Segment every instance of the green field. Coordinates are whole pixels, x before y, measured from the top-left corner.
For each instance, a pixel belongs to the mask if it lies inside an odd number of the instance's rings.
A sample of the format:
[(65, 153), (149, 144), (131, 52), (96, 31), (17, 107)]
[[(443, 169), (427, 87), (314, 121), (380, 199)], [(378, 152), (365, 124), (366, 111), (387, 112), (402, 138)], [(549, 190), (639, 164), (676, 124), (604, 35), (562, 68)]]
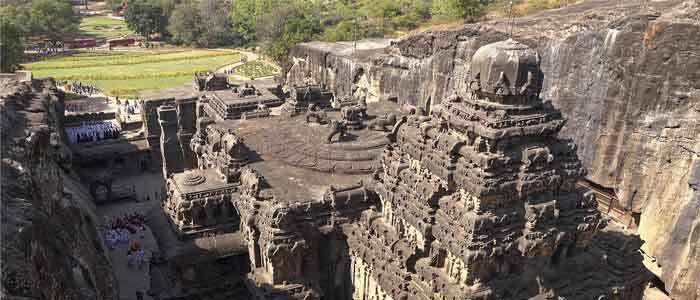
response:
[(240, 55), (237, 51), (221, 50), (178, 50), (180, 51), (122, 52), (82, 52), (72, 55), (33, 63), (25, 65), (25, 69), (31, 71), (36, 78), (52, 77), (58, 80), (77, 81), (93, 84), (110, 96), (133, 97), (143, 90), (159, 89), (177, 86), (192, 80), (194, 72), (213, 71), (224, 65), (235, 63), (240, 60)]
[(122, 20), (115, 19), (104, 16), (91, 16), (87, 17), (84, 17), (80, 25), (80, 30), (81, 34), (98, 38), (115, 38), (125, 36), (132, 36), (136, 35), (134, 32), (128, 29), (126, 23)]
[(235, 68), (235, 72), (240, 74), (249, 78), (256, 78), (270, 76), (278, 74), (279, 72), (277, 68), (271, 65), (261, 61), (252, 61), (239, 66)]

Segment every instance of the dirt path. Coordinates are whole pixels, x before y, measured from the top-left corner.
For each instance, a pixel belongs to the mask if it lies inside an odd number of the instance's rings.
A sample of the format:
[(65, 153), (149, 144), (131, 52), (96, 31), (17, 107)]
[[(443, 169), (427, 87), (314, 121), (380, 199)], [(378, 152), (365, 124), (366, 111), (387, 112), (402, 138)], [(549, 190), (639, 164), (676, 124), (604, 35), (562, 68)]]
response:
[[(250, 62), (255, 61), (259, 59), (259, 55), (253, 52), (237, 49), (236, 50), (247, 58), (247, 62)], [(239, 66), (245, 63), (241, 62), (243, 61), (239, 61), (237, 62), (232, 64), (226, 65), (218, 69), (217, 72), (221, 72), (223, 73), (230, 70), (234, 69)]]
[(122, 17), (113, 15), (112, 13), (109, 13), (108, 12), (107, 17), (112, 19), (121, 20), (123, 21), (125, 19)]

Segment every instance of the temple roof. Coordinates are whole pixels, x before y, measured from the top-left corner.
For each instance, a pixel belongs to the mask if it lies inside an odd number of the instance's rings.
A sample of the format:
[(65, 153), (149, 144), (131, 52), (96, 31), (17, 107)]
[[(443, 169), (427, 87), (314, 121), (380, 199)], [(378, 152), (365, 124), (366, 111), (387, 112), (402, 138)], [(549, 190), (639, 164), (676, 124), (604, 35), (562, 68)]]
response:
[(237, 184), (229, 184), (224, 181), (219, 173), (218, 173), (213, 169), (200, 170), (199, 168), (181, 173), (172, 174), (172, 178), (176, 185), (176, 190), (184, 197), (187, 195), (203, 192), (212, 191), (230, 188), (237, 186)]
[(490, 99), (494, 96), (528, 96), (539, 93), (541, 86), (540, 56), (528, 46), (511, 39), (489, 44), (478, 49), (472, 58), (469, 78), (471, 90), (481, 92)]

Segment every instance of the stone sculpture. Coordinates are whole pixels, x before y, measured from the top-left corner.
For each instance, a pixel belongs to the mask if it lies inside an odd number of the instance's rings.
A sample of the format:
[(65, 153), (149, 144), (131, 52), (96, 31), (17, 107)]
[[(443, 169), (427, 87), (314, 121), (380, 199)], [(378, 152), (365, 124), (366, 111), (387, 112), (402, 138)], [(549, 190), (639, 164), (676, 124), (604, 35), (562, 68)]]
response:
[(265, 104), (261, 103), (259, 103), (256, 109), (252, 111), (243, 112), (241, 116), (241, 119), (246, 119), (257, 118), (266, 117), (270, 115), (271, 111), (269, 107)]
[(368, 127), (369, 129), (373, 130), (384, 131), (388, 131), (390, 127), (394, 125), (397, 121), (397, 118), (395, 114), (391, 113), (388, 114), (384, 116), (380, 117), (379, 117), (369, 122)]
[(228, 79), (226, 74), (221, 73), (205, 72), (200, 73), (195, 73), (195, 86), (198, 91), (209, 91), (222, 90), (228, 88)]
[(346, 106), (341, 108), (341, 116), (347, 127), (353, 129), (359, 129), (364, 126), (363, 121), (367, 120), (367, 112), (366, 114), (367, 107), (366, 103), (363, 98), (359, 100), (358, 104), (351, 106)]
[(312, 103), (313, 104), (309, 104), (308, 109), (305, 115), (305, 119), (307, 123), (312, 121), (319, 124), (324, 124), (328, 123), (328, 117), (325, 111), (318, 109), (316, 105)]
[(332, 140), (335, 135), (338, 135), (338, 138), (341, 139), (346, 136), (347, 130), (347, 126), (346, 121), (342, 120), (338, 121), (334, 120), (330, 122), (330, 131), (328, 135), (327, 134), (326, 143), (328, 144), (332, 143)]
[(284, 89), (289, 95), (288, 100), (282, 105), (282, 111), (286, 116), (291, 116), (303, 113), (307, 110), (309, 104), (313, 104), (320, 108), (325, 108), (331, 106), (331, 102), (333, 98), (333, 93), (330, 92), (325, 85), (318, 84), (308, 81), (304, 85), (298, 86), (294, 85), (290, 86), (285, 86)]

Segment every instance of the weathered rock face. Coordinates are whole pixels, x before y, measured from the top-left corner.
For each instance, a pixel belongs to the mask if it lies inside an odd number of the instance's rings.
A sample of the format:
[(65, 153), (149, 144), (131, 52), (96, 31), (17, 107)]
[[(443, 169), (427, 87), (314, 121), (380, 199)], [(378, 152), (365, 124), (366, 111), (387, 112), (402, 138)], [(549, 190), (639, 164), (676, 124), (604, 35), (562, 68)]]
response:
[[(663, 280), (666, 289), (674, 299), (698, 299), (700, 288), (692, 282), (700, 281), (700, 201), (700, 18), (700, 5), (695, 1), (673, 1), (655, 2), (649, 7), (623, 6), (614, 1), (588, 1), (581, 4), (516, 20), (513, 31), (514, 37), (536, 49), (541, 54), (541, 68), (545, 76), (541, 97), (562, 111), (569, 122), (561, 132), (573, 138), (579, 146), (578, 153), (589, 173), (587, 178), (605, 187), (614, 189), (622, 206), (640, 219), (638, 232), (644, 241), (643, 250), (656, 260), (656, 266), (648, 266)], [(356, 51), (352, 45), (315, 43), (301, 44), (292, 53), (287, 75), (287, 82), (299, 82), (309, 77), (326, 84), (339, 96), (349, 95), (360, 86), (367, 88), (368, 101), (392, 100), (424, 107), (428, 112), (431, 106), (453, 94), (463, 96), (466, 90), (469, 61), (478, 48), (489, 43), (506, 39), (506, 21), (494, 21), (455, 28), (418, 33), (394, 42), (387, 47), (379, 41), (361, 42)]]
[(49, 82), (34, 81), (34, 87), (14, 81), (0, 81), (0, 105), (2, 122), (2, 296), (16, 296), (25, 299), (117, 299), (115, 283), (110, 262), (100, 237), (93, 205), (87, 188), (80, 183), (70, 168), (70, 151), (65, 147), (62, 122), (63, 118), (63, 97), (58, 91), (46, 89), (39, 95), (43, 88), (54, 85)]

